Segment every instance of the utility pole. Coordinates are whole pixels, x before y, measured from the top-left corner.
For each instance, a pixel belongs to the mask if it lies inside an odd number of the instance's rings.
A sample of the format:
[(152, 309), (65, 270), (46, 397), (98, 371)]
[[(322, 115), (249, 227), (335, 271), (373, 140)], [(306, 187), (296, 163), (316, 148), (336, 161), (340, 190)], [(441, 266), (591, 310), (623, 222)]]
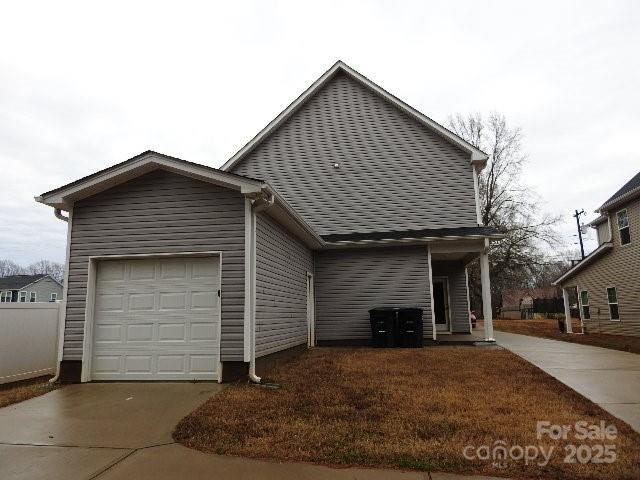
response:
[(581, 251), (581, 256), (583, 260), (585, 257), (582, 234), (579, 217), (585, 214), (584, 210), (583, 209), (579, 211), (576, 208), (574, 216), (572, 217), (576, 218), (576, 222), (578, 231), (579, 242)]

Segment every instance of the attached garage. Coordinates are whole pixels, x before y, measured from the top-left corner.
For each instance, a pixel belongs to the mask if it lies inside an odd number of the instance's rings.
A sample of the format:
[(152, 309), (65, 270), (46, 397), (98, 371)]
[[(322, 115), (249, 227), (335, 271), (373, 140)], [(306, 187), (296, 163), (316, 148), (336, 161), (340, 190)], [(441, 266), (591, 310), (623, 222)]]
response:
[(90, 261), (89, 297), (94, 290), (93, 305), (88, 304), (88, 313), (94, 317), (88, 324), (91, 330), (85, 338), (85, 352), (90, 351), (90, 363), (84, 366), (85, 374), (89, 371), (90, 380), (218, 380), (220, 357), (220, 284), (221, 280), (220, 255), (215, 254), (203, 256), (169, 256), (120, 259), (97, 258)]

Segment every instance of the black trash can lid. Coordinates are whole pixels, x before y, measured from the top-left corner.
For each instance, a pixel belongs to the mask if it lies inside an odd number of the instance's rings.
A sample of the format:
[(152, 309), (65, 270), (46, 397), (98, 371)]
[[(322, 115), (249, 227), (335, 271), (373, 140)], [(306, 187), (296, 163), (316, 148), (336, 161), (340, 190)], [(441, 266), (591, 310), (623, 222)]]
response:
[(422, 312), (423, 310), (422, 308), (418, 307), (376, 307), (369, 310), (369, 313), (378, 312), (397, 312), (401, 311), (410, 312), (418, 311)]

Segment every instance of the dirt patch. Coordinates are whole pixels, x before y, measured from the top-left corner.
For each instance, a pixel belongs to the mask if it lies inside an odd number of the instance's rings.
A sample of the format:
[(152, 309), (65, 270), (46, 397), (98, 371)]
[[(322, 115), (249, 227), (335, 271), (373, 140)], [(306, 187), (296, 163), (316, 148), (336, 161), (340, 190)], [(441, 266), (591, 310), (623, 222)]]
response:
[[(588, 333), (583, 335), (565, 334), (559, 331), (557, 320), (494, 320), (493, 323), (495, 330), (565, 341), (575, 343), (600, 347), (636, 353), (640, 353), (640, 337), (636, 337), (596, 333)], [(572, 326), (574, 332), (580, 332), (580, 321), (573, 319)]]
[(58, 385), (48, 383), (51, 376), (44, 376), (31, 379), (0, 385), (0, 408), (26, 400), (31, 398), (36, 397), (58, 388)]
[[(231, 385), (181, 421), (174, 432), (174, 438), (185, 445), (206, 452), (287, 461), (313, 462), (334, 465), (352, 465), (519, 477), (577, 479), (592, 478), (625, 479), (638, 478), (640, 461), (640, 436), (629, 427), (543, 372), (506, 350), (468, 347), (439, 347), (421, 349), (317, 348), (288, 363), (276, 366), (268, 376), (282, 388), (274, 389), (244, 384)], [(611, 464), (568, 464), (563, 462), (567, 443), (594, 445), (603, 441), (548, 440), (536, 438), (536, 424), (538, 420), (560, 425), (573, 425), (580, 419), (594, 425), (602, 420), (617, 427), (618, 435), (614, 442), (617, 461)], [(554, 447), (556, 452), (547, 466), (514, 461), (494, 466), (491, 461), (469, 460), (462, 455), (465, 447), (493, 446), (497, 440), (509, 445)]]

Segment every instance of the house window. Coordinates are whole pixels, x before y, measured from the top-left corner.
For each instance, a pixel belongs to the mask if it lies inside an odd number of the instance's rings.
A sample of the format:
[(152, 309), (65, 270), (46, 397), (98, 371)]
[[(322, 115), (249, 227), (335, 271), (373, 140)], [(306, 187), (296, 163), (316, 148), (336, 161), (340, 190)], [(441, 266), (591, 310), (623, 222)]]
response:
[(617, 219), (620, 238), (621, 245), (625, 245), (631, 242), (630, 234), (630, 230), (628, 217), (627, 210), (625, 209), (617, 212)]
[(620, 320), (619, 313), (618, 305), (617, 292), (616, 287), (608, 287), (607, 290), (607, 297), (609, 306), (610, 318), (612, 320)]
[(588, 291), (584, 290), (583, 289), (580, 293), (580, 301), (582, 309), (583, 319), (590, 319), (590, 313), (589, 304)]
[(26, 302), (27, 294), (27, 292), (23, 291), (22, 290), (19, 294), (19, 302)]
[(5, 302), (8, 302), (6, 303), (12, 302), (13, 294), (12, 296), (12, 291), (7, 291), (5, 295)]
[(54, 292), (50, 294), (50, 301), (57, 301), (57, 293)]
[[(0, 292), (0, 303), (5, 303), (7, 296), (6, 297), (6, 292)], [(9, 300), (10, 302), (10, 298), (9, 296)]]
[(29, 302), (36, 302), (36, 292), (30, 292), (30, 297)]

